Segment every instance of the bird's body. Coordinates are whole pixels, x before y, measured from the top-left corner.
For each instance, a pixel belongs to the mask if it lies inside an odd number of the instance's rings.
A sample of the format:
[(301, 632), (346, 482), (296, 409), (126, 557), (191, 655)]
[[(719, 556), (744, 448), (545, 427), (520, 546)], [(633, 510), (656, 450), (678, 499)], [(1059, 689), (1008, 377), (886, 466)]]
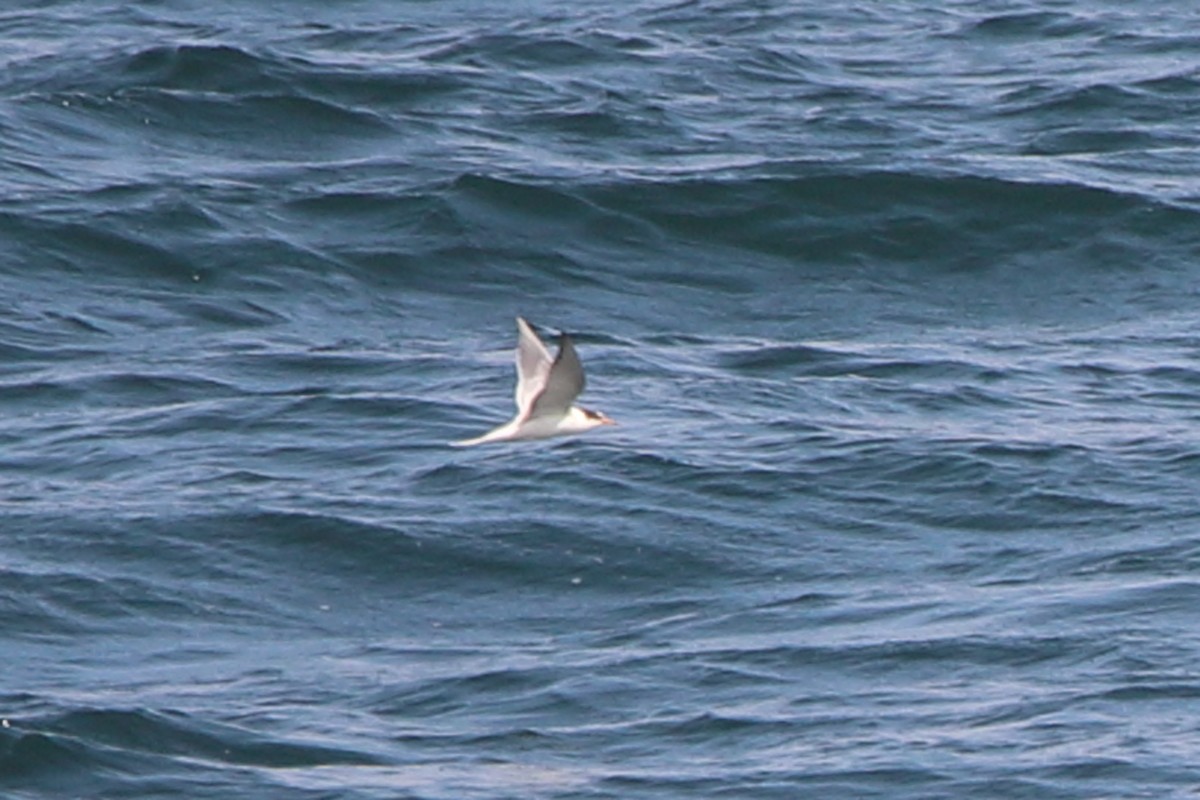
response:
[(516, 360), (518, 378), (514, 397), (518, 412), (512, 420), (479, 437), (455, 442), (454, 446), (469, 446), (494, 442), (538, 439), (581, 433), (603, 425), (616, 424), (605, 415), (573, 404), (585, 385), (583, 369), (570, 337), (562, 334), (558, 355), (552, 359), (547, 349), (526, 321), (518, 316), (517, 323), (519, 335)]

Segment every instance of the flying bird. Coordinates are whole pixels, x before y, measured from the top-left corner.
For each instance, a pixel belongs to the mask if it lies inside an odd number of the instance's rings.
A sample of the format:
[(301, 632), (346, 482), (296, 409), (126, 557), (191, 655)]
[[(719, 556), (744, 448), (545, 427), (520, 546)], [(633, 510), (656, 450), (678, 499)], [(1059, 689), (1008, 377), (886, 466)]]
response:
[(557, 356), (552, 359), (548, 350), (525, 319), (517, 316), (518, 342), (516, 353), (517, 383), (515, 391), (516, 415), (512, 420), (479, 437), (453, 442), (453, 446), (470, 446), (495, 442), (538, 439), (582, 433), (601, 426), (617, 424), (603, 413), (574, 405), (575, 400), (585, 387), (584, 371), (570, 336), (565, 333), (561, 335)]

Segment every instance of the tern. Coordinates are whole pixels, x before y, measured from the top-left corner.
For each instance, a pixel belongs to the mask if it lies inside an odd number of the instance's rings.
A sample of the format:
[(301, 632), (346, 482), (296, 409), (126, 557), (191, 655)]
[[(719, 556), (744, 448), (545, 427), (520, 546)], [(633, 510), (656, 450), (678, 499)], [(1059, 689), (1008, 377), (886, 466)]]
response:
[(548, 350), (525, 319), (517, 316), (518, 342), (516, 353), (517, 385), (515, 390), (516, 416), (510, 421), (479, 437), (453, 442), (453, 446), (467, 446), (506, 441), (530, 440), (582, 433), (601, 426), (617, 424), (602, 413), (574, 405), (575, 400), (585, 387), (584, 371), (570, 336), (565, 333), (561, 335), (557, 356), (552, 359)]

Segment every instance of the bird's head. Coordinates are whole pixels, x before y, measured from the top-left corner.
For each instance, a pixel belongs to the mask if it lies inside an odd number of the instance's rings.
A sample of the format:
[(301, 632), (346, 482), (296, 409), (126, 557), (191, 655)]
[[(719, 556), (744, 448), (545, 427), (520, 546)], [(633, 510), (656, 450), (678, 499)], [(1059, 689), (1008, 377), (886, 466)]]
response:
[(580, 408), (584, 415), (594, 426), (609, 425), (617, 425), (616, 421), (601, 412), (585, 408)]

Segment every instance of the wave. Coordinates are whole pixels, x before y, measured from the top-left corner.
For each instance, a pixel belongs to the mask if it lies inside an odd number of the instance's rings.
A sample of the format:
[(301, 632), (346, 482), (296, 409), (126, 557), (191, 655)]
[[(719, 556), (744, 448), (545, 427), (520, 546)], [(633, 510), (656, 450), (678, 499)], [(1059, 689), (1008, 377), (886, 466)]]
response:
[[(326, 767), (378, 766), (387, 762), (375, 755), (301, 740), (291, 741), (233, 724), (212, 722), (181, 711), (158, 712), (150, 709), (90, 707), (32, 715), (10, 722), (0, 732), (0, 772), (10, 787), (18, 786), (30, 791), (65, 793), (129, 790), (130, 783), (117, 775), (174, 772), (172, 781), (201, 782), (212, 779), (213, 771), (231, 768), (258, 770), (264, 790), (272, 781), (270, 773), (280, 770)], [(142, 788), (151, 789), (152, 780), (145, 780)]]

